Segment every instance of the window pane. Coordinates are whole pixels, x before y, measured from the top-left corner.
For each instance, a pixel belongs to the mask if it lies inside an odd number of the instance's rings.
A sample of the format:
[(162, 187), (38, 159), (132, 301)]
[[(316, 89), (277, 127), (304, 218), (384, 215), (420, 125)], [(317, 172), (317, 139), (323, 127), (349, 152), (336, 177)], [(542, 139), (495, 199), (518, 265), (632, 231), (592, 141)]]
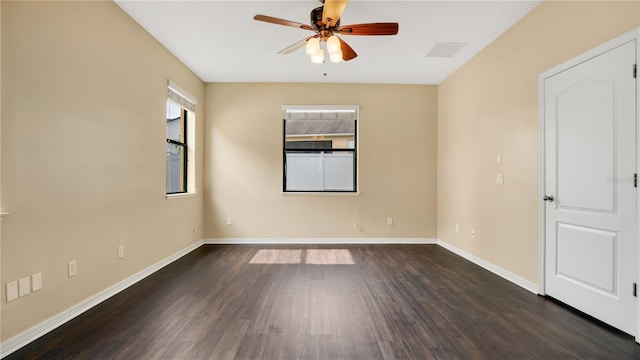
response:
[(324, 190), (343, 191), (354, 191), (353, 186), (354, 180), (353, 176), (354, 154), (353, 152), (334, 152), (330, 154), (324, 154)]
[(334, 151), (330, 153), (323, 152), (315, 153), (286, 153), (286, 191), (354, 191), (354, 153), (350, 151), (336, 152)]
[(185, 122), (182, 118), (182, 108), (170, 101), (167, 101), (167, 138), (181, 142), (184, 142), (184, 131), (183, 127)]
[(288, 153), (286, 156), (286, 191), (319, 191), (323, 190), (322, 181), (322, 160), (318, 153)]
[(184, 146), (168, 143), (167, 142), (166, 161), (166, 193), (177, 193), (186, 191), (184, 180), (184, 174), (185, 168), (184, 163), (185, 155)]
[[(285, 120), (286, 149), (313, 148), (326, 148), (329, 143), (331, 148), (348, 149), (354, 149), (355, 143), (355, 120), (351, 119), (289, 119)], [(300, 147), (302, 143), (307, 145), (304, 147)]]

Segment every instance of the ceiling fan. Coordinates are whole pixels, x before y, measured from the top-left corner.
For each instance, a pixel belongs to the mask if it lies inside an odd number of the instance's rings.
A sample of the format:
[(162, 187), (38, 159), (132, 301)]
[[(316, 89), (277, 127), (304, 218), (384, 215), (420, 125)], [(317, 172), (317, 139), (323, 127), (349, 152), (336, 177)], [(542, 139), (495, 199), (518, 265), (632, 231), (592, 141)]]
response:
[(308, 37), (285, 48), (278, 53), (283, 54), (289, 54), (306, 45), (306, 53), (311, 56), (311, 61), (315, 63), (324, 63), (324, 52), (321, 46), (321, 42), (325, 42), (327, 51), (331, 62), (348, 61), (357, 57), (357, 53), (344, 41), (335, 35), (397, 35), (399, 27), (397, 23), (386, 22), (382, 23), (369, 23), (340, 26), (340, 20), (343, 12), (349, 0), (320, 0), (324, 5), (312, 10), (310, 14), (311, 21), (310, 25), (259, 14), (254, 16), (254, 20), (298, 28), (315, 32), (316, 34)]

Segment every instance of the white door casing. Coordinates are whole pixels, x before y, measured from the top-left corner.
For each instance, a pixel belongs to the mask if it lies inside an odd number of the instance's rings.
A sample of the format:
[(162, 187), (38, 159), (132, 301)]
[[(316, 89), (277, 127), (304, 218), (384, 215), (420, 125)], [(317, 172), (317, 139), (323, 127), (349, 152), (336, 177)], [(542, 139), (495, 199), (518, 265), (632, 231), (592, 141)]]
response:
[(634, 175), (637, 171), (636, 80), (633, 76), (633, 66), (636, 62), (637, 51), (635, 37), (625, 42), (619, 41), (608, 48), (590, 53), (540, 76), (541, 96), (542, 175), (541, 195), (549, 195), (541, 210), (541, 258), (541, 293), (551, 296), (630, 334), (638, 335), (638, 302), (633, 293), (633, 287), (638, 278), (638, 249), (637, 190), (634, 186)]

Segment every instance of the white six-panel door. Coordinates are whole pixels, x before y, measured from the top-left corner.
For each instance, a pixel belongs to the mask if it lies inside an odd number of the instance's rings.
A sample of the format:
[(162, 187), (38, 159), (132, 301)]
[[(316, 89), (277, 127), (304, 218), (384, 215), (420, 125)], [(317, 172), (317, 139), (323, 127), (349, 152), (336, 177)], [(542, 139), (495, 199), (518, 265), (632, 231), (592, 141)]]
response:
[(633, 76), (633, 66), (636, 62), (636, 40), (624, 44), (544, 79), (543, 106), (544, 125), (545, 259), (544, 280), (546, 294), (628, 333), (636, 334), (638, 314), (637, 298), (633, 294), (634, 283), (637, 283), (637, 197), (634, 176), (636, 169), (636, 80)]

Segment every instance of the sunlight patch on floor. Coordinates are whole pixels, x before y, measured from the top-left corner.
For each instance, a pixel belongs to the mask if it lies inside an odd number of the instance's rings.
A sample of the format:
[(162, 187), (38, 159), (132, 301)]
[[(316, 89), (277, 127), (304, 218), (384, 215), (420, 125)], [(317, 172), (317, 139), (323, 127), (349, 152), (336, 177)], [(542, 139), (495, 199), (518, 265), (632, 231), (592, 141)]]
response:
[[(305, 251), (304, 263), (311, 265), (353, 265), (354, 261), (349, 250), (345, 249), (309, 249)], [(259, 249), (249, 263), (252, 264), (302, 264), (302, 254), (303, 250), (273, 249)]]
[(306, 264), (323, 265), (343, 265), (347, 264), (350, 265), (355, 264), (349, 250), (343, 249), (311, 249), (306, 251)]
[(250, 264), (297, 264), (301, 263), (302, 254), (302, 250), (294, 250), (272, 249), (262, 249), (257, 252), (255, 256), (251, 259)]

